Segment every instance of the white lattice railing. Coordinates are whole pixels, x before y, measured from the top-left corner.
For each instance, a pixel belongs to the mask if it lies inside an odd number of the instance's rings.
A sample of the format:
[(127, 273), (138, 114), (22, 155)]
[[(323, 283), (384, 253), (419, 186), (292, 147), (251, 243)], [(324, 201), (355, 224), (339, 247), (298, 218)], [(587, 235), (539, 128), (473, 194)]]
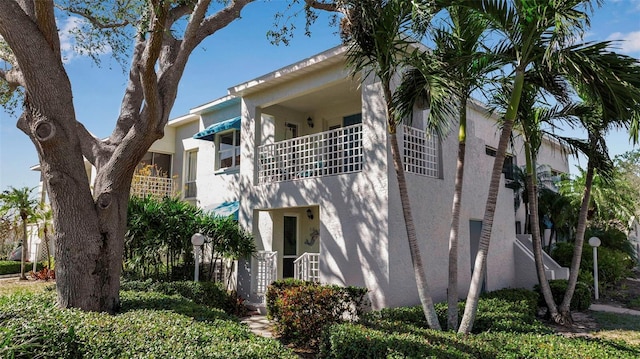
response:
[(258, 179), (261, 184), (299, 179), (320, 177), (324, 176), (357, 172), (362, 171), (363, 159), (362, 134), (362, 123), (341, 128), (261, 146), (258, 149), (259, 162), (258, 167)]
[(406, 172), (436, 178), (440, 178), (440, 148), (437, 136), (433, 133), (429, 133), (416, 128), (404, 125), (402, 128), (403, 158), (404, 168)]
[(132, 196), (145, 197), (150, 195), (156, 198), (162, 198), (166, 196), (171, 196), (174, 192), (174, 182), (172, 178), (149, 176), (134, 175), (132, 181), (130, 195)]
[(255, 258), (257, 262), (256, 285), (256, 292), (258, 295), (262, 295), (266, 294), (268, 286), (277, 279), (277, 252), (265, 251), (260, 251), (255, 254)]
[(306, 281), (319, 282), (319, 253), (308, 253), (306, 252), (294, 261), (294, 278), (297, 279)]

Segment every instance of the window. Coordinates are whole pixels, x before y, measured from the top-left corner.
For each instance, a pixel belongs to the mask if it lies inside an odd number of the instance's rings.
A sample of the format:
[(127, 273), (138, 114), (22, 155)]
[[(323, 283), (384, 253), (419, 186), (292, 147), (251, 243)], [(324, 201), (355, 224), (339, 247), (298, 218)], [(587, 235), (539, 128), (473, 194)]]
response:
[(153, 166), (151, 176), (157, 177), (161, 177), (170, 178), (171, 168), (171, 154), (166, 154), (151, 152), (147, 152), (139, 163), (136, 168), (136, 172), (140, 170), (146, 166)]
[[(502, 173), (505, 175), (505, 180), (514, 180), (515, 178), (514, 167), (515, 163), (513, 155), (509, 154), (506, 154), (503, 165)], [(485, 149), (486, 154), (490, 156), (495, 157), (497, 152), (496, 149), (486, 146)]]
[(184, 198), (191, 198), (196, 197), (197, 193), (196, 181), (197, 165), (197, 149), (192, 151), (187, 151), (185, 155), (185, 161), (186, 159), (185, 168), (185, 189)]
[(240, 165), (240, 131), (236, 130), (225, 132), (217, 135), (217, 162), (216, 169), (232, 168)]

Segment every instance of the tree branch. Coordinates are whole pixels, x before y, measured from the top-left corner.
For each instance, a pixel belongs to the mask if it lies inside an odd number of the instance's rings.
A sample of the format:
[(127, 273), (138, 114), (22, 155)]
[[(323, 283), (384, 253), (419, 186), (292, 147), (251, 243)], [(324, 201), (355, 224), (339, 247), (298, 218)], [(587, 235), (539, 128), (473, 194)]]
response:
[[(195, 42), (194, 47), (206, 38), (214, 33), (218, 30), (225, 27), (234, 20), (240, 17), (241, 10), (248, 4), (255, 0), (233, 0), (225, 8), (208, 17), (203, 21), (194, 37)], [(187, 41), (186, 33), (184, 43), (188, 42)]]
[(60, 45), (60, 41), (55, 17), (53, 0), (39, 0), (35, 2), (35, 14), (38, 27), (49, 44), (54, 53), (57, 57), (61, 57)]
[(54, 6), (60, 10), (68, 12), (79, 16), (87, 20), (95, 27), (101, 29), (111, 29), (125, 27), (131, 23), (126, 20), (121, 21), (123, 22), (111, 23), (105, 23), (92, 14), (88, 9), (82, 9), (71, 7), (64, 7), (57, 4)]
[(76, 122), (77, 132), (79, 140), (82, 153), (85, 158), (94, 166), (98, 168), (98, 163), (99, 159), (105, 157), (105, 151), (107, 150), (107, 146), (101, 141), (87, 130), (85, 126), (81, 122)]
[(319, 10), (327, 11), (332, 12), (341, 12), (337, 4), (333, 1), (332, 1), (328, 3), (320, 1), (314, 0), (305, 0), (305, 4), (310, 7)]
[(8, 84), (11, 89), (14, 89), (20, 86), (24, 88), (26, 84), (25, 85), (25, 80), (23, 75), (21, 71), (17, 67), (13, 67), (7, 71), (0, 69), (0, 78), (4, 79)]
[(115, 143), (120, 143), (134, 123), (140, 121), (140, 112), (144, 98), (144, 94), (142, 90), (140, 71), (138, 65), (141, 61), (142, 55), (144, 51), (146, 43), (141, 35), (138, 35), (134, 49), (129, 74), (129, 82), (124, 94), (116, 126), (109, 140)]

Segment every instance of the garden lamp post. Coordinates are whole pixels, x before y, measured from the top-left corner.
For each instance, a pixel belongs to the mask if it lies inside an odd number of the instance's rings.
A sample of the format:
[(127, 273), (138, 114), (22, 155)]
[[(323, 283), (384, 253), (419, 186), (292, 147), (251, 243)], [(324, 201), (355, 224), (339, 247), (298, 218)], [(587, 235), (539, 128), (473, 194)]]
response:
[(592, 237), (588, 239), (589, 245), (593, 246), (593, 254), (594, 276), (594, 294), (595, 300), (599, 300), (598, 278), (598, 274), (597, 251), (597, 247), (601, 245), (601, 240), (597, 237)]
[(34, 244), (35, 254), (34, 252), (33, 267), (33, 271), (34, 273), (37, 272), (37, 266), (39, 250), (39, 245), (41, 244), (41, 240), (39, 237), (35, 237), (33, 241), (31, 242)]
[(198, 282), (199, 280), (199, 255), (201, 250), (201, 246), (203, 245), (205, 240), (205, 236), (204, 235), (200, 233), (196, 233), (191, 237), (191, 241), (194, 247), (195, 268), (194, 273), (194, 282)]

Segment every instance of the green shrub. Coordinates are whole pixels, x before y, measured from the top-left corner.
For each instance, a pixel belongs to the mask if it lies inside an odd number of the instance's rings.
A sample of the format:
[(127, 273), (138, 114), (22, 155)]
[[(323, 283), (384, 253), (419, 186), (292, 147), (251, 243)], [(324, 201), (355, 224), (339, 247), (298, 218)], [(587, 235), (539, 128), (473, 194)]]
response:
[[(0, 261), (0, 275), (9, 274), (16, 274), (20, 273), (21, 263), (20, 261)], [(29, 262), (25, 264), (25, 272), (30, 272), (33, 268), (33, 262)], [(43, 263), (38, 262), (36, 266), (38, 271), (44, 268)]]
[(228, 292), (221, 283), (207, 282), (193, 282), (189, 281), (173, 282), (156, 282), (151, 280), (139, 281), (125, 281), (121, 283), (121, 290), (146, 291), (151, 291), (171, 295), (178, 294), (197, 303), (221, 309), (228, 313), (241, 317), (247, 315), (247, 310), (242, 301), (235, 292)]
[(290, 341), (302, 346), (316, 347), (324, 329), (330, 325), (347, 320), (359, 319), (363, 312), (363, 306), (367, 290), (363, 288), (353, 287), (342, 287), (334, 285), (319, 285), (318, 283), (290, 280), (277, 281), (270, 285), (267, 292), (267, 308), (269, 317), (275, 320), (275, 331), (285, 340)]
[(178, 295), (168, 295), (155, 292), (126, 292), (122, 293), (122, 312), (116, 316), (103, 313), (89, 313), (76, 310), (60, 310), (55, 307), (55, 295), (51, 293), (18, 297), (0, 297), (0, 358), (93, 358), (97, 359), (118, 358), (175, 358), (179, 359), (216, 358), (297, 358), (294, 354), (275, 340), (256, 336), (245, 326), (221, 310), (200, 305)]
[[(635, 262), (632, 256), (620, 250), (600, 246), (598, 249), (598, 265), (599, 283), (601, 287), (613, 287), (621, 280), (627, 277), (635, 265)], [(592, 274), (593, 268), (593, 251), (592, 247), (585, 243), (582, 253), (579, 277), (586, 279), (585, 283), (592, 284), (593, 280)], [(558, 243), (551, 255), (559, 264), (566, 267), (570, 267), (573, 254), (573, 243)]]
[[(588, 284), (581, 282), (577, 282), (575, 290), (570, 305), (571, 310), (583, 311), (588, 309), (592, 302), (592, 296), (590, 287)], [(559, 305), (563, 300), (568, 284), (568, 280), (551, 280), (549, 282), (555, 303)], [(538, 285), (533, 288), (538, 294), (538, 305), (542, 307), (546, 307), (546, 303)]]

